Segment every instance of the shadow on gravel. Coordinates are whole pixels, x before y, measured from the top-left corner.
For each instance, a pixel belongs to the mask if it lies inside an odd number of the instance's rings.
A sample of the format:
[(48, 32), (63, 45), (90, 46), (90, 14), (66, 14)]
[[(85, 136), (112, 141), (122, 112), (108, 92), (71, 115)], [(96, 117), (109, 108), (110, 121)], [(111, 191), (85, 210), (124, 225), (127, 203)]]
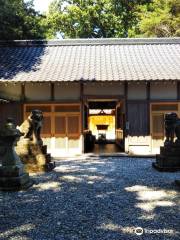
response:
[[(151, 168), (151, 160), (135, 160), (131, 159), (123, 160), (119, 160), (111, 158), (93, 158), (93, 159), (61, 161), (53, 172), (33, 176), (37, 184), (32, 188), (25, 192), (7, 193), (0, 193), (0, 205), (1, 209), (0, 216), (0, 239), (40, 239), (74, 240), (89, 239), (94, 240), (98, 239), (103, 240), (116, 239), (114, 240), (124, 239), (179, 239), (177, 234), (179, 221), (178, 202), (179, 201), (178, 192), (173, 183), (176, 173), (160, 173)], [(146, 232), (141, 236), (137, 236), (134, 232), (135, 227), (142, 227), (145, 231), (149, 230), (165, 229), (169, 231), (168, 233), (155, 234)]]

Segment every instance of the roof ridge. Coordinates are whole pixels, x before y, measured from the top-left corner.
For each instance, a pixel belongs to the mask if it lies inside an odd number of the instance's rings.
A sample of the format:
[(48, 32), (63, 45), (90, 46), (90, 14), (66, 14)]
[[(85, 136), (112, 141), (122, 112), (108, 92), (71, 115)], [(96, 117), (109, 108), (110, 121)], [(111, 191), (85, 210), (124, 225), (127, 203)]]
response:
[(60, 39), (48, 40), (0, 40), (0, 46), (64, 46), (93, 45), (137, 45), (158, 44), (180, 44), (180, 37), (175, 37), (173, 38), (106, 38), (86, 39), (66, 39), (58, 40)]

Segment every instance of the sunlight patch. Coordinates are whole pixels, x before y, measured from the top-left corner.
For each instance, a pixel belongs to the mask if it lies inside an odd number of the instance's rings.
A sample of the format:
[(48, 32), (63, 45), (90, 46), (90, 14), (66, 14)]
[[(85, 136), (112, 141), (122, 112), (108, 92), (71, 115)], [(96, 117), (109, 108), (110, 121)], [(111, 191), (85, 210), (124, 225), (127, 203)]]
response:
[(59, 190), (60, 186), (60, 183), (58, 182), (46, 182), (44, 183), (38, 184), (37, 187), (40, 191), (43, 190), (54, 190), (58, 188)]
[(69, 165), (66, 165), (62, 166), (56, 167), (56, 172), (61, 172), (65, 173), (68, 172), (66, 173), (71, 172), (76, 172), (80, 170), (80, 167), (78, 166), (72, 166), (70, 167)]
[(82, 182), (82, 178), (76, 176), (70, 175), (65, 175), (60, 178), (63, 180), (65, 180), (69, 182)]
[(125, 190), (129, 191), (130, 192), (136, 192), (137, 196), (136, 199), (142, 201), (134, 205), (138, 208), (142, 209), (142, 210), (147, 212), (151, 212), (157, 207), (170, 207), (175, 206), (175, 203), (172, 202), (173, 198), (173, 196), (177, 193), (173, 191), (155, 190), (153, 188), (149, 188), (146, 186), (135, 185), (135, 186), (125, 188)]
[(8, 230), (3, 233), (0, 233), (0, 239), (2, 236), (2, 240), (4, 237), (10, 237), (10, 235), (16, 234), (17, 232), (17, 234), (25, 232), (32, 230), (36, 228), (36, 226), (32, 224), (26, 224), (19, 226), (12, 229)]
[(88, 180), (101, 180), (105, 177), (100, 176), (88, 176)]
[(145, 201), (150, 201), (163, 199), (169, 195), (164, 191), (156, 191), (149, 189), (149, 190), (138, 192), (138, 196), (137, 199)]
[(144, 191), (147, 191), (149, 188), (146, 186), (136, 185), (131, 187), (127, 187), (124, 189), (130, 192)]
[(133, 233), (134, 231), (134, 227), (128, 227), (130, 226), (124, 227), (120, 225), (115, 224), (111, 222), (110, 223), (104, 224), (103, 224), (99, 227), (97, 227), (97, 229), (101, 229), (113, 231), (127, 233)]
[(153, 220), (155, 218), (156, 214), (151, 214), (148, 212), (149, 213), (145, 214), (138, 218), (138, 219), (145, 220)]
[(136, 204), (136, 207), (148, 212), (151, 211), (152, 211), (157, 207), (168, 207), (166, 206), (170, 207), (175, 205), (173, 202), (169, 201), (154, 201), (150, 202), (145, 202)]
[(110, 191), (110, 192), (99, 194), (96, 195), (97, 198), (101, 198), (110, 197), (108, 196), (116, 193), (114, 191)]

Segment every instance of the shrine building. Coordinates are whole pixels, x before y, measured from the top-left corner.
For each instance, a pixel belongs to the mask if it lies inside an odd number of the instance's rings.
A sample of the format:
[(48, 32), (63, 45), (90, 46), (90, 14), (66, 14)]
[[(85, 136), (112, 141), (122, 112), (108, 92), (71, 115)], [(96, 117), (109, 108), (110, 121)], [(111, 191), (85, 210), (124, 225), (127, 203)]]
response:
[(43, 140), (52, 156), (60, 156), (76, 154), (81, 154), (88, 151), (93, 153), (104, 147), (111, 152), (125, 152), (131, 154), (154, 154), (159, 152), (159, 147), (163, 144), (164, 136), (164, 115), (168, 112), (175, 112), (180, 116), (180, 38), (155, 38), (145, 39), (75, 39), (46, 41), (42, 40), (14, 41), (0, 41), (0, 119), (1, 125), (8, 116), (14, 118), (16, 125), (20, 125), (33, 109), (39, 109), (43, 111), (44, 121), (42, 132)]

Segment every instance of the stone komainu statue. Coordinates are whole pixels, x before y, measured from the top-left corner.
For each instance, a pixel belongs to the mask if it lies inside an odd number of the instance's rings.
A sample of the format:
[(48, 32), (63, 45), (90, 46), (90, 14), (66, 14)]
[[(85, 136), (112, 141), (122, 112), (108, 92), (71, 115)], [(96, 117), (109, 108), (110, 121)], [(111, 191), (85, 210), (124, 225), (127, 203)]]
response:
[(41, 110), (32, 110), (31, 114), (28, 117), (21, 125), (17, 127), (22, 134), (23, 134), (23, 138), (27, 138), (31, 140), (35, 143), (42, 145), (42, 140), (40, 135), (41, 131), (43, 118), (43, 114)]
[(47, 171), (52, 170), (55, 166), (55, 162), (54, 164), (51, 160), (51, 156), (47, 151), (47, 146), (42, 144), (44, 143), (43, 142), (40, 135), (43, 122), (43, 115), (42, 111), (38, 110), (33, 110), (26, 120), (19, 126), (16, 128), (21, 132), (22, 136), (20, 139), (17, 143), (17, 145), (15, 149), (17, 154), (18, 154), (25, 166), (26, 171), (30, 172), (34, 172)]
[[(165, 128), (165, 132), (166, 138), (163, 146), (160, 147), (160, 154), (156, 154), (156, 161), (152, 163), (152, 166), (159, 171), (168, 171), (172, 172), (180, 170), (180, 120), (177, 115), (178, 114), (171, 112), (173, 113), (169, 113), (165, 114), (164, 124)], [(176, 141), (175, 139), (176, 136)]]
[(177, 115), (178, 114), (171, 112), (173, 113), (169, 113), (165, 114), (165, 134), (166, 136), (165, 145), (170, 144), (171, 144), (174, 142), (174, 138), (175, 134), (177, 138), (176, 140), (176, 143), (180, 143), (180, 120)]
[(177, 118), (177, 114), (175, 113), (169, 113), (165, 114), (165, 133), (166, 137), (165, 144), (173, 143), (174, 139), (175, 130), (175, 126)]

